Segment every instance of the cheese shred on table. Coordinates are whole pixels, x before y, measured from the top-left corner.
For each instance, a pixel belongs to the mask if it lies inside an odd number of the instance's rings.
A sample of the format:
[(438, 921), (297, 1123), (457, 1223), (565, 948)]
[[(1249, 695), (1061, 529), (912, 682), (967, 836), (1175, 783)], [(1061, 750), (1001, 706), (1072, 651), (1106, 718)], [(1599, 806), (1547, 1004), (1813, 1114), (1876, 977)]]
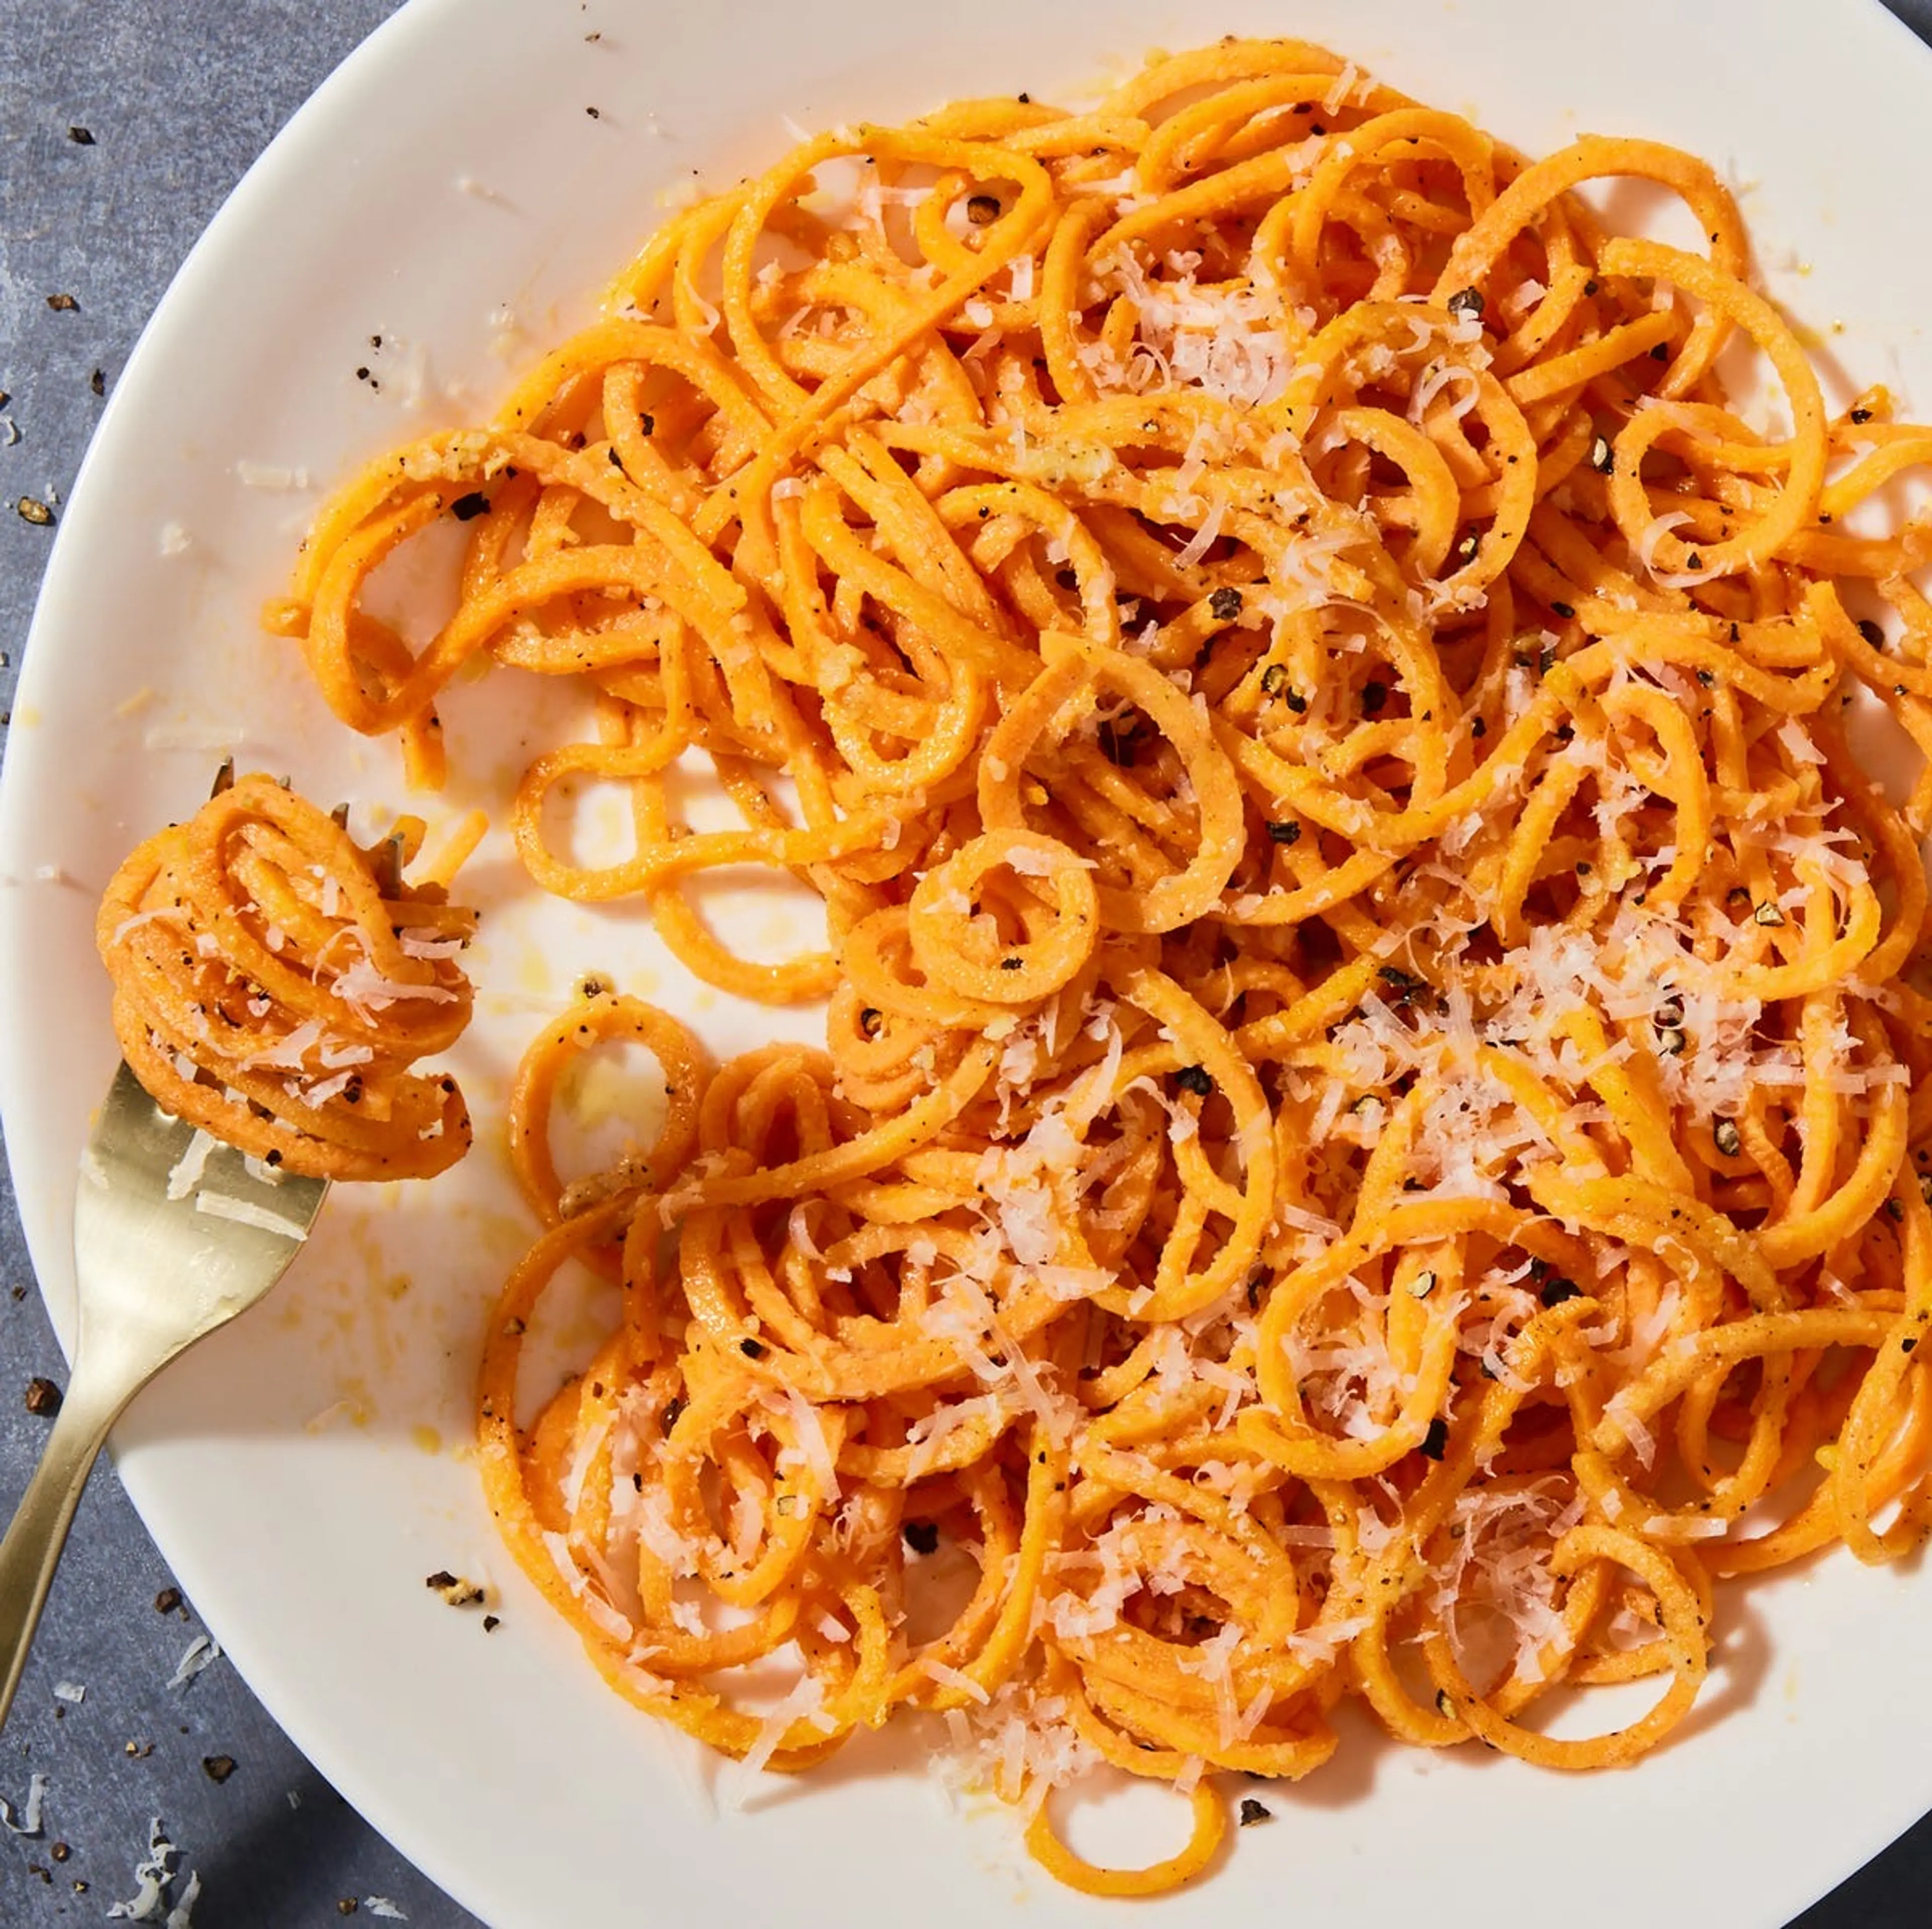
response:
[[(1304, 44), (1234, 40), (1156, 62), (1088, 111), (1007, 98), (812, 136), (760, 176), (676, 214), (615, 281), (598, 321), (533, 368), (487, 425), (422, 439), (372, 464), (327, 506), (272, 617), (350, 728), (399, 736), (418, 778), (441, 778), (438, 693), (472, 661), (585, 686), (596, 727), (536, 757), (512, 806), (530, 876), (569, 898), (638, 904), (698, 979), (768, 1002), (826, 1001), (825, 1048), (770, 1043), (718, 1065), (678, 1018), (611, 988), (560, 1013), (524, 1062), (509, 1121), (520, 1179), (546, 1226), (490, 1316), (479, 1389), (482, 1474), (506, 1542), (620, 1694), (750, 1765), (798, 1772), (903, 1712), (927, 1711), (951, 1768), (1023, 1805), (1032, 1852), (1065, 1882), (1105, 1894), (1170, 1888), (1210, 1862), (1243, 1775), (1294, 1780), (1328, 1760), (1346, 1696), (1420, 1748), (1481, 1743), (1554, 1769), (1624, 1765), (1664, 1742), (1696, 1702), (1742, 1579), (1840, 1542), (1867, 1562), (1904, 1556), (1931, 1521), (1931, 1017), (1922, 952), (1932, 776), (1882, 788), (1853, 740), (1867, 727), (1932, 746), (1932, 516), (1910, 506), (1932, 448), (1880, 388), (1834, 408), (1789, 323), (1750, 284), (1738, 210), (1704, 161), (1648, 141), (1592, 136), (1538, 161)], [(662, 1062), (668, 1109), (656, 1142), (607, 1173), (560, 1174), (548, 1124), (574, 1058), (630, 1044)], [(1043, 1798), (1104, 1766), (1173, 1784), (1192, 1820), (1186, 1847), (1152, 1868), (1104, 1868), (1068, 1848)], [(720, 940), (697, 886), (745, 866), (806, 881), (824, 902), (827, 948), (765, 964)], [(560, 1393), (518, 1369), (551, 1282), (568, 1264), (621, 1287), (620, 1323)], [(454, 521), (464, 552), (454, 614), (413, 645), (368, 607), (384, 561)], [(1581, 190), (1635, 180), (1676, 197), (1703, 238), (1694, 250), (1610, 233)], [(590, 864), (562, 826), (574, 793), (600, 782), (628, 796), (635, 848)], [(1654, 1688), (1648, 1712), (1550, 1733), (1550, 1706), (1634, 1681)], [(439, 970), (371, 959), (336, 1001), (432, 997)], [(694, 757), (712, 769), (742, 824), (694, 828), (676, 772)], [(1754, 415), (1726, 388), (1742, 357), (1775, 405)]]

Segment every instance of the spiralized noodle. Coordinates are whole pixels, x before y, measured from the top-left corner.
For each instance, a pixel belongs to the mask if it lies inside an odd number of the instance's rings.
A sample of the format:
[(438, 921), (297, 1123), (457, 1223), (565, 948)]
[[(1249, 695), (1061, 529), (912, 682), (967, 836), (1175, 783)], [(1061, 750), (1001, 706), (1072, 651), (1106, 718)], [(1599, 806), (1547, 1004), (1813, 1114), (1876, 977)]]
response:
[(404, 884), (400, 867), (416, 855), (424, 826), (406, 818), (383, 844), (358, 847), (341, 824), (274, 779), (257, 774), (224, 783), (194, 817), (152, 837), (128, 856), (109, 886), (98, 917), (97, 943), (115, 988), (112, 1022), (128, 1066), (164, 1109), (270, 1166), (302, 1176), (360, 1180), (427, 1178), (449, 1168), (469, 1149), (472, 1127), (454, 1079), (410, 1070), (417, 1059), (448, 1048), (467, 1024), (472, 990), (456, 959), (476, 930), (475, 913), (449, 904), (446, 878), (463, 855), (454, 846), (432, 873)]
[[(400, 734), (421, 776), (441, 769), (437, 694), (471, 658), (589, 686), (596, 733), (537, 756), (514, 800), (517, 845), (537, 883), (575, 899), (642, 898), (666, 944), (701, 979), (758, 1000), (828, 1001), (825, 1050), (769, 1044), (717, 1066), (676, 1018), (613, 992), (564, 1012), (530, 1048), (511, 1120), (522, 1182), (546, 1226), (496, 1306), (479, 1382), (482, 1473), (506, 1540), (621, 1694), (754, 1767), (800, 1771), (902, 1709), (937, 1713), (957, 1759), (1028, 1810), (1033, 1850), (1060, 1880), (1103, 1894), (1169, 1888), (1208, 1865), (1226, 1823), (1216, 1772), (1294, 1779), (1328, 1759), (1344, 1696), (1420, 1747), (1480, 1742), (1551, 1768), (1618, 1766), (1661, 1742), (1696, 1700), (1726, 1610), (1714, 1583), (1842, 1542), (1865, 1561), (1904, 1554), (1932, 1520), (1932, 1383), (1914, 1350), (1932, 1315), (1930, 1026), (1920, 961), (1932, 777), (1888, 800), (1846, 746), (1853, 696), (1932, 744), (1932, 519), (1879, 501), (1932, 447), (1876, 388), (1834, 414), (1788, 323), (1748, 284), (1743, 224), (1709, 166), (1653, 142), (1592, 136), (1538, 162), (1299, 42), (1232, 40), (1154, 63), (1090, 112), (1018, 99), (962, 102), (904, 128), (838, 128), (668, 223), (614, 284), (598, 321), (542, 360), (487, 426), (422, 439), (370, 466), (323, 511), (274, 620), (352, 728)], [(656, 1142), (607, 1173), (560, 1176), (549, 1146), (554, 1093), (573, 1056), (623, 1040), (656, 1055), (670, 1097)], [(1064, 1842), (1042, 1801), (1103, 1763), (1190, 1796), (1188, 1848), (1150, 1869), (1102, 1869)], [(701, 873), (749, 864), (806, 880), (824, 902), (828, 948), (770, 964), (731, 952), (686, 892)], [(519, 1360), (554, 1278), (580, 1262), (622, 1286), (622, 1320), (561, 1393), (519, 1387)], [(453, 516), (469, 530), (456, 613), (418, 650), (365, 606), (382, 561)], [(1632, 178), (1673, 191), (1708, 241), (1696, 254), (1606, 234), (1576, 189)], [(617, 862), (580, 862), (559, 821), (585, 780), (624, 787), (636, 844)], [(1649, 1712), (1564, 1740), (1539, 1724), (1561, 1696), (1638, 1679), (1656, 1684)], [(1716, 371), (1741, 340), (1782, 386), (1789, 433), (1755, 428)], [(693, 830), (670, 773), (706, 758), (743, 827)], [(966, 1598), (930, 1628), (935, 1572), (964, 1560)], [(744, 1686), (773, 1657), (794, 1682), (774, 1708)]]

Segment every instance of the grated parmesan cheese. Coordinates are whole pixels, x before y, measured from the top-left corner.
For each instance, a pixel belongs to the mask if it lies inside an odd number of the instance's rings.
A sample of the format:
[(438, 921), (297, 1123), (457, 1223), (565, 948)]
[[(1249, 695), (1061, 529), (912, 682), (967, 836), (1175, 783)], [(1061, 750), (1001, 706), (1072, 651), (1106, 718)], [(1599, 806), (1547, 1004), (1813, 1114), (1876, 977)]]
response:
[(203, 1130), (195, 1130), (186, 1148), (169, 1173), (164, 1196), (171, 1202), (188, 1198), (200, 1186), (208, 1159), (220, 1142)]
[(163, 1924), (163, 1929), (190, 1929), (191, 1911), (200, 1887), (197, 1874), (191, 1871), (179, 1899), (170, 1906), (168, 1897), (181, 1852), (167, 1837), (160, 1817), (151, 1818), (147, 1854), (137, 1863), (134, 1872), (137, 1893), (130, 1899), (112, 1904), (106, 1912), (108, 1918)]
[(194, 1678), (221, 1658), (223, 1650), (212, 1636), (204, 1634), (196, 1636), (188, 1646), (165, 1685), (170, 1690), (188, 1686)]
[(44, 1802), (50, 1784), (47, 1774), (36, 1772), (30, 1776), (27, 1796), (17, 1812), (4, 1796), (0, 1796), (0, 1823), (14, 1834), (32, 1838), (43, 1833)]
[(194, 1209), (203, 1214), (275, 1234), (298, 1242), (306, 1241), (309, 1232), (308, 1226), (276, 1213), (253, 1202), (204, 1190), (196, 1194)]

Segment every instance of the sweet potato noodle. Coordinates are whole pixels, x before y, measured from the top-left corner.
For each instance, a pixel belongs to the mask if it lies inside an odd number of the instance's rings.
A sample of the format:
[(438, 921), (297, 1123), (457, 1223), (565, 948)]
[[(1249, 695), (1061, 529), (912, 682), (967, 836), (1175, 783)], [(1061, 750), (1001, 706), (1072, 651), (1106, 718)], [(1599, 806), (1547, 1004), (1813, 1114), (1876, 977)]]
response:
[[(1869, 695), (1922, 746), (1932, 741), (1932, 609), (1917, 586), (1932, 523), (1879, 500), (1932, 448), (1877, 388), (1834, 413), (1791, 328), (1750, 285), (1738, 212), (1708, 165), (1647, 141), (1591, 137), (1539, 162), (1304, 44), (1232, 40), (1154, 63), (1091, 112), (1018, 98), (962, 102), (904, 128), (841, 128), (669, 221), (614, 284), (599, 320), (541, 362), (487, 426), (421, 439), (371, 466), (328, 506), (273, 616), (346, 724), (401, 735), (422, 777), (440, 770), (437, 692), (472, 658), (584, 686), (596, 728), (530, 765), (513, 814), (531, 876), (569, 898), (644, 900), (667, 945), (704, 980), (760, 1000), (828, 1000), (825, 1051), (768, 1045), (717, 1067), (676, 1018), (614, 991), (566, 1010), (530, 1049), (510, 1124), (541, 1237), (502, 1291), (480, 1377), (483, 1474), (507, 1543), (622, 1694), (754, 1767), (802, 1770), (902, 1708), (933, 1711), (946, 1756), (1026, 1808), (1034, 1853), (1074, 1886), (1115, 1894), (1169, 1888), (1209, 1864), (1226, 1827), (1217, 1772), (1294, 1779), (1327, 1760), (1345, 1696), (1420, 1747), (1476, 1742), (1557, 1768), (1625, 1764), (1662, 1741), (1696, 1700), (1723, 1618), (1716, 1584), (1840, 1542), (1871, 1562), (1913, 1547), (1932, 1519), (1932, 1382), (1914, 1348), (1932, 1310), (1928, 1001), (1917, 985), (1932, 779), (1888, 799), (1846, 747), (1846, 704)], [(559, 1076), (620, 1041), (655, 1053), (671, 1093), (659, 1136), (608, 1172), (560, 1176), (548, 1138)], [(1067, 1847), (1043, 1797), (1105, 1762), (1192, 1798), (1187, 1847), (1152, 1868), (1103, 1869)], [(687, 892), (706, 871), (748, 865), (790, 873), (823, 897), (830, 948), (772, 964), (734, 955)], [(621, 1286), (622, 1320), (562, 1391), (518, 1384), (524, 1339), (566, 1262)], [(364, 606), (382, 560), (452, 518), (467, 526), (458, 607), (417, 649)], [(1606, 233), (1576, 189), (1633, 177), (1671, 191), (1705, 238), (1696, 252)], [(621, 862), (581, 862), (558, 820), (585, 780), (622, 787), (636, 838)], [(669, 774), (691, 752), (710, 760), (743, 826), (692, 829)], [(1552, 1733), (1555, 1701), (1646, 1680), (1649, 1712)], [(1732, 402), (1718, 369), (1734, 347), (1768, 378), (1762, 413)], [(746, 1690), (752, 1663), (792, 1676), (776, 1704)], [(949, 1565), (964, 1603), (926, 1628)]]
[(467, 1024), (472, 994), (457, 958), (475, 932), (475, 913), (448, 903), (446, 879), (464, 854), (459, 844), (410, 884), (400, 874), (423, 836), (421, 820), (403, 819), (390, 838), (364, 848), (332, 817), (268, 776), (256, 774), (223, 788), (190, 820), (159, 832), (131, 853), (110, 884), (97, 919), (98, 947), (114, 985), (113, 1024), (124, 1057), (145, 1089), (169, 1112), (274, 1169), (306, 1176), (363, 1180), (430, 1177), (453, 1165), (470, 1148), (472, 1123), (454, 1078), (411, 1070), (420, 1058), (448, 1048)]

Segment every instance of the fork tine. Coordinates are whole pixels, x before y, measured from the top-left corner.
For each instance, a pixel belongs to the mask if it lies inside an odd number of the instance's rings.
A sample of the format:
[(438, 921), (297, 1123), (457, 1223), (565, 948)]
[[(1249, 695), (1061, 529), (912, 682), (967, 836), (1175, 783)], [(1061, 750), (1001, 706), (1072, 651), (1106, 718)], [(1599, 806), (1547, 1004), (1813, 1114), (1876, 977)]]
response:
[(404, 838), (400, 832), (390, 835), (372, 854), (371, 870), (380, 892), (384, 898), (392, 898), (400, 894)]
[(216, 774), (209, 794), (211, 799), (220, 796), (232, 788), (235, 780), (235, 762), (232, 755), (225, 757)]

